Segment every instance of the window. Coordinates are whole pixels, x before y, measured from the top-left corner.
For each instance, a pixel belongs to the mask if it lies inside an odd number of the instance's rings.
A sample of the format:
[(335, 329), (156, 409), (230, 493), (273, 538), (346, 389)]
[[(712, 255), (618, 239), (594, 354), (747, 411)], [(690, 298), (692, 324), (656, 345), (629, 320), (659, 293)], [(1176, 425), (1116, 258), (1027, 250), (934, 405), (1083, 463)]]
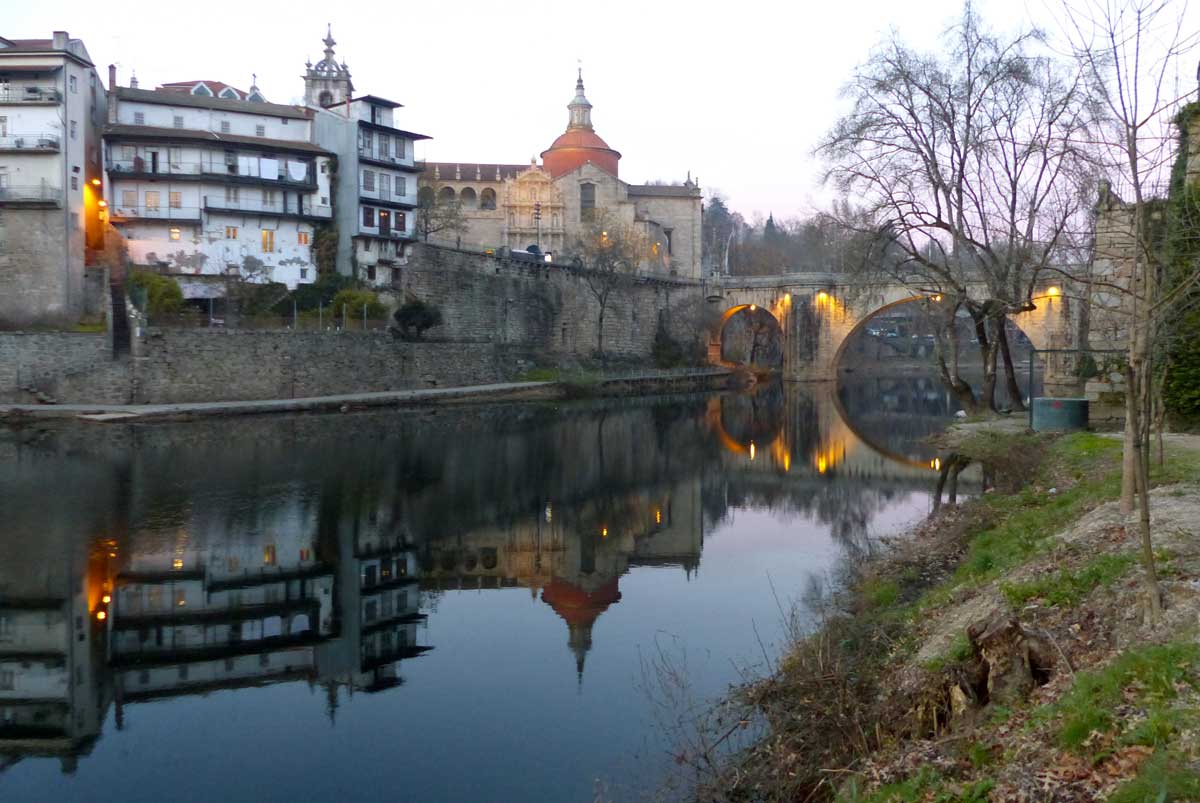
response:
[(237, 92), (231, 88), (227, 87), (220, 93), (219, 97), (229, 99), (238, 100), (239, 98)]
[(7, 116), (0, 116), (0, 138), (6, 138), (8, 135), (8, 120)]
[(490, 188), (486, 188), (481, 192), (480, 199), (480, 208), (487, 210), (496, 210), (496, 194), (494, 189)]
[(375, 209), (368, 207), (363, 207), (362, 212), (362, 225), (368, 227), (375, 227)]
[(256, 136), (261, 137), (265, 137), (265, 125), (256, 125)]
[[(262, 253), (273, 253), (275, 250), (275, 231), (270, 229), (262, 229)], [(273, 565), (274, 561), (274, 546), (269, 546), (264, 552), (264, 562), (268, 565)]]
[(181, 196), (181, 192), (175, 191), (168, 192), (169, 198), (169, 206), (173, 209), (182, 209)]
[(71, 120), (69, 124), (70, 139), (77, 139), (77, 121)]
[(667, 254), (672, 256), (673, 250), (673, 240), (672, 236), (673, 230), (671, 229), (664, 229), (664, 233), (666, 238)]
[(391, 193), (391, 177), (389, 174), (381, 173), (379, 177), (379, 188), (381, 198), (385, 198)]
[(0, 643), (7, 643), (14, 640), (14, 630), (11, 618), (7, 616), (0, 616)]
[(225, 226), (225, 238), (227, 239), (236, 240), (238, 236), (238, 228), (234, 226)]
[(239, 201), (239, 188), (236, 186), (225, 186), (225, 202), (235, 204)]
[(185, 607), (187, 603), (186, 590), (182, 589), (177, 589), (175, 595), (175, 607)]
[(381, 135), (379, 145), (379, 154), (381, 158), (389, 158), (390, 154), (390, 142), (389, 138)]
[(123, 190), (121, 197), (121, 206), (128, 208), (135, 207), (137, 204), (137, 193), (133, 190)]
[(69, 77), (69, 90), (73, 93), (77, 93), (77, 77), (73, 75)]
[(160, 193), (157, 191), (145, 191), (145, 205), (147, 210), (156, 210), (159, 208), (160, 198)]
[(221, 121), (220, 125), (220, 129), (221, 133), (229, 134), (231, 129), (229, 121)]
[(406, 218), (404, 212), (395, 212), (393, 223), (395, 231), (406, 231)]
[(362, 149), (369, 152), (373, 149), (373, 135), (371, 131), (362, 131), (361, 145)]
[(370, 265), (367, 269), (367, 279), (372, 282), (376, 281), (377, 272), (375, 265)]
[(581, 219), (586, 221), (593, 218), (595, 206), (595, 185), (588, 183), (580, 184), (580, 199)]
[(145, 125), (145, 116), (143, 112), (135, 112), (134, 117), (134, 121), (135, 125)]
[(0, 670), (0, 690), (11, 691), (15, 689), (15, 670)]
[(402, 176), (397, 176), (395, 179), (395, 197), (402, 197), (407, 195), (406, 186), (406, 177)]
[(71, 190), (78, 190), (78, 176), (71, 176)]
[(263, 189), (262, 192), (262, 204), (265, 206), (274, 206), (276, 202), (275, 190)]
[(366, 191), (375, 191), (375, 172), (368, 170), (364, 170), (362, 178), (362, 188)]
[(120, 150), (122, 160), (130, 161), (134, 159), (136, 155), (136, 150), (134, 146), (128, 145), (121, 146), (121, 152)]
[(193, 87), (192, 94), (200, 96), (213, 96), (211, 91), (205, 84), (201, 83)]
[(401, 159), (405, 158), (406, 147), (405, 146), (406, 140), (397, 137), (395, 151), (396, 158)]
[(173, 118), (173, 127), (176, 129), (182, 129), (184, 126), (184, 117), (176, 114)]
[(308, 268), (300, 268), (300, 279), (306, 279), (308, 276)]
[(297, 235), (297, 241), (298, 245), (306, 246), (310, 244), (310, 236), (309, 232), (304, 231), (300, 231)]
[(170, 240), (175, 241), (179, 241), (181, 238), (181, 229), (177, 227), (171, 227), (169, 230), (169, 236)]

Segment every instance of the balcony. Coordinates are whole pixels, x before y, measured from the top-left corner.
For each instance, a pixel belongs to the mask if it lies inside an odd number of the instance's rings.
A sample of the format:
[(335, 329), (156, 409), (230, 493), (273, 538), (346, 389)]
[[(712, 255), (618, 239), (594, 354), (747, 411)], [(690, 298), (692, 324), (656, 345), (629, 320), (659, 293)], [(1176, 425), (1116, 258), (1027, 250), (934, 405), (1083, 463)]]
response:
[(423, 168), (416, 166), (411, 157), (400, 157), (393, 154), (381, 155), (377, 153), (372, 149), (359, 146), (358, 150), (359, 160), (385, 167), (390, 167), (408, 172), (416, 172)]
[(198, 180), (206, 178), (231, 180), (237, 183), (264, 184), (301, 189), (316, 189), (312, 165), (305, 163), (306, 170), (302, 179), (288, 173), (285, 162), (281, 160), (277, 174), (273, 177), (239, 171), (239, 164), (222, 161), (218, 159), (206, 162), (194, 161), (171, 161), (167, 158), (152, 159), (141, 157), (111, 160), (108, 169), (114, 177), (123, 176), (153, 179), (168, 178)]
[(57, 134), (47, 133), (27, 134), (15, 134), (11, 136), (0, 137), (0, 151), (41, 152), (59, 152), (61, 145), (61, 137)]
[(62, 94), (54, 85), (36, 85), (30, 84), (22, 85), (12, 84), (0, 90), (0, 104), (7, 104), (56, 105), (62, 102)]
[(111, 217), (114, 222), (125, 222), (141, 220), (148, 221), (175, 221), (189, 223), (200, 223), (200, 209), (195, 207), (143, 206), (117, 206), (111, 207)]
[(231, 198), (227, 196), (219, 196), (213, 197), (205, 196), (203, 205), (206, 212), (225, 212), (259, 214), (281, 217), (291, 217), (325, 219), (331, 218), (331, 207), (325, 206), (298, 208), (293, 198), (286, 205), (281, 198), (274, 201), (265, 201), (258, 199)]
[(61, 207), (63, 200), (63, 188), (43, 185), (21, 185), (0, 187), (0, 204), (7, 206), (34, 206)]

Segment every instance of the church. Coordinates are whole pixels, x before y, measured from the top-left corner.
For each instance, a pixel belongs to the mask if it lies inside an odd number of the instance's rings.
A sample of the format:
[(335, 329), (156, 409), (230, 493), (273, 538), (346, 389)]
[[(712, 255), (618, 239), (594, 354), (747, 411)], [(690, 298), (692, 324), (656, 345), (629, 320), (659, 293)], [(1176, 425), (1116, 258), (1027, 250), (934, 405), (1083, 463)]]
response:
[(697, 279), (701, 278), (701, 190), (691, 176), (680, 185), (631, 184), (619, 179), (620, 154), (595, 133), (580, 71), (570, 105), (568, 127), (541, 155), (541, 164), (488, 164), (461, 162), (427, 162), (420, 179), (421, 203), (458, 203), (467, 227), (463, 233), (437, 232), (429, 234), (430, 242), (472, 249), (506, 247), (519, 250), (538, 243), (542, 251), (568, 255), (596, 210), (635, 229), (644, 236), (651, 250), (640, 271)]

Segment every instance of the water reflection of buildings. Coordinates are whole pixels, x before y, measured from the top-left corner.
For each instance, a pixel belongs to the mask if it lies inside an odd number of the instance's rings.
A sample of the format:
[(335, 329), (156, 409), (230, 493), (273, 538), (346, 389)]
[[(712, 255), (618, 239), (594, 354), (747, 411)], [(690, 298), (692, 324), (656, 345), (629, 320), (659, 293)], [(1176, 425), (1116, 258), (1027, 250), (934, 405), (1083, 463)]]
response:
[(520, 518), (503, 527), (480, 528), (452, 538), (432, 539), (421, 546), (422, 586), (425, 590), (527, 588), (549, 606), (567, 624), (567, 642), (575, 660), (577, 675), (581, 680), (587, 654), (591, 650), (594, 624), (609, 607), (621, 599), (619, 580), (632, 568), (643, 566), (680, 566), (689, 576), (698, 569), (705, 534), (699, 478), (680, 481), (658, 490), (602, 495), (574, 505), (549, 501), (535, 514)]

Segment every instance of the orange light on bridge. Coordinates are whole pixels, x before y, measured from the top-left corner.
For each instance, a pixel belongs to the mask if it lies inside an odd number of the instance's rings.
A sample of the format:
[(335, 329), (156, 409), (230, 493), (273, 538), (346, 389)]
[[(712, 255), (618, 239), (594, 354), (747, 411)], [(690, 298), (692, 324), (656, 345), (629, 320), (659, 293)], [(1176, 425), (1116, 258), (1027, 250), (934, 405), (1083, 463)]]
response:
[(930, 300), (934, 302), (939, 302), (942, 300), (943, 296), (940, 294), (936, 294), (932, 296), (931, 295)]
[(660, 509), (656, 509), (655, 514), (655, 520), (656, 524), (662, 524), (662, 513)]
[(107, 617), (107, 613), (103, 610), (96, 611), (96, 619), (99, 621), (104, 621)]
[(819, 302), (823, 302), (827, 301), (829, 297), (828, 293), (822, 290), (817, 293), (816, 297)]
[(940, 470), (941, 463), (940, 458), (935, 457), (935, 458), (931, 460), (930, 465), (931, 469), (936, 470)]
[(792, 293), (788, 292), (784, 294), (784, 302), (786, 303), (790, 303), (792, 298)]
[(828, 467), (827, 461), (824, 456), (818, 456), (816, 460), (816, 465), (818, 472), (822, 474), (826, 472)]
[(756, 447), (753, 441), (749, 444), (749, 456), (751, 461), (755, 460), (756, 452)]
[(750, 312), (755, 312), (757, 308), (757, 305), (753, 304), (752, 303), (749, 307)]

